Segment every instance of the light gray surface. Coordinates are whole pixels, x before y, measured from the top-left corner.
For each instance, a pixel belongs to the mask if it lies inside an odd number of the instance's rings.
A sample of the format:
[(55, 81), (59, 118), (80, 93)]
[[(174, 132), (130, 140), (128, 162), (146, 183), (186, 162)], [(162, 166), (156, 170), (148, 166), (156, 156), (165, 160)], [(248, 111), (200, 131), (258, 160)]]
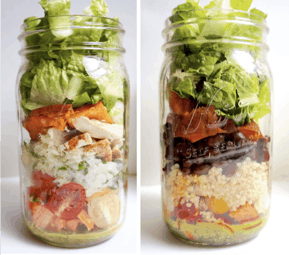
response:
[(79, 249), (65, 249), (54, 247), (43, 242), (33, 236), (25, 227), (21, 216), (20, 203), (19, 178), (17, 177), (2, 178), (2, 208), (1, 219), (2, 223), (1, 236), (1, 254), (59, 254), (115, 254), (136, 254), (137, 250), (138, 225), (137, 208), (136, 181), (135, 177), (130, 176), (128, 182), (128, 187), (127, 206), (126, 217), (123, 225), (115, 235), (109, 240), (96, 246)]
[(256, 238), (248, 242), (230, 247), (211, 248), (203, 247), (194, 247), (184, 243), (175, 238), (168, 230), (162, 219), (161, 206), (161, 190), (160, 185), (143, 187), (141, 191), (141, 210), (142, 214), (141, 219), (141, 230), (142, 228), (141, 240), (142, 254), (200, 254), (245, 255), (268, 254), (273, 254), (284, 255), (288, 254), (288, 230), (289, 224), (287, 220), (287, 213), (289, 209), (289, 177), (287, 180), (281, 179), (273, 181), (271, 210), (269, 219), (265, 227)]
[[(17, 38), (20, 32), (20, 27), (23, 23), (24, 19), (31, 16), (43, 17), (44, 13), (42, 8), (38, 0), (5, 0), (1, 2), (2, 6), (1, 11), (1, 29), (2, 40), (1, 49), (2, 57), (1, 61), (2, 65), (1, 69), (2, 73), (1, 80), (1, 98), (2, 140), (1, 144), (2, 152), (1, 158), (2, 168), (2, 177), (18, 175), (17, 148), (17, 127), (16, 116), (15, 89), (16, 77), (20, 66), (21, 58), (18, 54), (20, 48), (20, 44)], [(124, 36), (124, 46), (127, 51), (124, 56), (126, 66), (129, 74), (131, 89), (131, 101), (130, 114), (131, 118), (130, 133), (130, 159), (129, 170), (132, 174), (136, 172), (136, 0), (124, 0), (120, 1), (114, 0), (106, 0), (110, 12), (109, 17), (118, 16), (120, 21), (123, 25), (126, 32)], [(81, 14), (83, 9), (90, 4), (91, 0), (71, 0), (71, 9), (70, 14)]]
[[(155, 185), (160, 183), (160, 177), (161, 171), (160, 167), (159, 130), (159, 81), (161, 69), (165, 54), (161, 51), (161, 47), (164, 42), (161, 33), (164, 28), (164, 21), (171, 15), (172, 11), (177, 5), (185, 2), (185, 0), (142, 0), (142, 11), (141, 24), (142, 28), (141, 51), (142, 56), (141, 63), (141, 102), (142, 106), (141, 111), (141, 164), (142, 168), (141, 173), (141, 181), (142, 185)], [(288, 48), (289, 35), (287, 25), (289, 22), (289, 1), (285, 0), (253, 0), (253, 7), (259, 8), (268, 14), (267, 22), (270, 29), (267, 43), (270, 47), (268, 59), (273, 74), (274, 88), (274, 113), (273, 117), (274, 125), (273, 148), (273, 172), (274, 176), (282, 176), (289, 175), (288, 164), (289, 166), (289, 119), (288, 115), (289, 109), (289, 103), (288, 96), (289, 92), (288, 73), (289, 46)], [(210, 0), (200, 1), (205, 5)]]

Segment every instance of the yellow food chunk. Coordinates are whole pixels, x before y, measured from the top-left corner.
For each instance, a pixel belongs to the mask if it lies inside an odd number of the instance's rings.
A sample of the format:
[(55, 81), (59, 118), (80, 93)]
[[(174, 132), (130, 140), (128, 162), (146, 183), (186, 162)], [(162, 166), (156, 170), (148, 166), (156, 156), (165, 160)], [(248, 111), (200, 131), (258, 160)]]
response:
[(208, 206), (211, 211), (216, 214), (223, 214), (229, 211), (229, 208), (227, 204), (222, 198), (218, 199), (217, 199), (213, 197), (208, 200)]

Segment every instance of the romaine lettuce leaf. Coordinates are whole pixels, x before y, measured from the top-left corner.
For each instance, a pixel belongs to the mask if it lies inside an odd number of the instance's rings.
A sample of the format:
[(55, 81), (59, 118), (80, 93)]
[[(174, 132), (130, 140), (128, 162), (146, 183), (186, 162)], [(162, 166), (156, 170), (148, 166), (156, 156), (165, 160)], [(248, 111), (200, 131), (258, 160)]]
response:
[(118, 100), (123, 100), (124, 96), (123, 92), (124, 86), (123, 82), (123, 78), (119, 71), (115, 70), (117, 69), (112, 69), (104, 76), (99, 77), (96, 81), (100, 90), (103, 100), (105, 106), (106, 106), (108, 113), (112, 109)]
[(90, 7), (91, 12), (92, 10), (93, 15), (98, 16), (107, 16), (108, 12), (109, 13), (107, 4), (106, 4), (104, 0), (92, 0)]
[(46, 105), (61, 104), (65, 99), (68, 91), (69, 85), (69, 78), (66, 71), (56, 66), (54, 61), (52, 61), (41, 59), (39, 66), (35, 67), (32, 71), (35, 75), (32, 82), (31, 92), (30, 96), (30, 100), (36, 102)]
[(70, 27), (70, 17), (64, 15), (69, 15), (70, 7), (70, 0), (42, 0), (39, 2), (45, 11), (45, 13), (48, 18), (50, 28), (54, 36), (61, 39), (66, 37), (72, 34), (72, 30)]
[(237, 10), (248, 11), (253, 1), (254, 0), (230, 0), (230, 4), (232, 8)]
[(263, 18), (264, 19), (266, 19), (267, 18), (267, 14), (266, 14), (260, 10), (259, 10), (255, 8), (254, 8), (250, 10), (250, 13), (257, 15)]
[(218, 109), (226, 109), (228, 110), (234, 108), (235, 106), (237, 96), (236, 95), (236, 85), (229, 82), (224, 81), (220, 80), (218, 80), (213, 83), (208, 82), (204, 82), (202, 90), (199, 94), (198, 97), (198, 101), (202, 103), (202, 104), (213, 105)]

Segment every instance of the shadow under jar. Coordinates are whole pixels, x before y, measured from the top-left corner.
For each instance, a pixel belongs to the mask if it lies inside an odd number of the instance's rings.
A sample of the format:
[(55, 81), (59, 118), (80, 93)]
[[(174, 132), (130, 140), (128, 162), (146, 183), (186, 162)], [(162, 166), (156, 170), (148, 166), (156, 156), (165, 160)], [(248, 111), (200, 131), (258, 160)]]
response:
[[(124, 32), (121, 25), (117, 20), (108, 18), (82, 15), (83, 16), (58, 16), (27, 21), (21, 28), (22, 32), (19, 38), (22, 44), (21, 52), (22, 62), (17, 81), (17, 93), (20, 145), (20, 169), (22, 212), (25, 224), (32, 233), (52, 245), (72, 248), (90, 246), (106, 240), (113, 236), (123, 223), (125, 213), (127, 181), (129, 110), (129, 83), (123, 60), (122, 36)], [(53, 31), (49, 27), (49, 23), (58, 24), (57, 19), (61, 19), (62, 26), (57, 26)]]
[(268, 30), (264, 19), (260, 16), (247, 12), (228, 10), (211, 9), (191, 12), (186, 12), (185, 17), (200, 17), (186, 20), (177, 13), (168, 19), (163, 34), (165, 41), (163, 48), (166, 57), (163, 66), (160, 83), (160, 119), (161, 145), (163, 218), (169, 229), (174, 235), (182, 240), (195, 245), (224, 246), (244, 242), (256, 236), (268, 221), (271, 185), (270, 172), (272, 135), (271, 122), (271, 76), (266, 57), (268, 49), (265, 40)]

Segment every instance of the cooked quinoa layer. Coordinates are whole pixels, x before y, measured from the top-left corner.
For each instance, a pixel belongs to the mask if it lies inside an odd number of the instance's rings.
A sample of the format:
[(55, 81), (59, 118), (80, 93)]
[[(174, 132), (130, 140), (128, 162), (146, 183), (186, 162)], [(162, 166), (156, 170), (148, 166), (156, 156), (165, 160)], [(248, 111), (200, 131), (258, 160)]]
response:
[[(212, 167), (209, 171), (207, 175), (186, 175), (182, 173), (178, 164), (176, 164), (172, 167), (172, 171), (167, 175), (166, 183), (168, 192), (165, 198), (167, 207), (170, 211), (173, 211), (174, 206), (177, 206), (181, 198), (181, 204), (186, 203), (189, 208), (193, 203), (195, 207), (205, 211), (205, 204), (201, 202), (201, 197), (211, 197), (213, 196), (218, 199), (221, 198), (226, 202), (231, 211), (236, 211), (238, 207), (247, 204), (253, 204), (259, 214), (266, 213), (268, 207), (267, 203), (268, 193), (268, 173), (269, 167), (267, 163), (263, 162), (260, 164), (248, 158), (244, 161), (237, 164), (238, 168), (235, 173), (235, 174), (229, 177), (222, 174), (222, 168)], [(210, 221), (214, 220), (209, 212), (203, 212), (203, 216)]]

